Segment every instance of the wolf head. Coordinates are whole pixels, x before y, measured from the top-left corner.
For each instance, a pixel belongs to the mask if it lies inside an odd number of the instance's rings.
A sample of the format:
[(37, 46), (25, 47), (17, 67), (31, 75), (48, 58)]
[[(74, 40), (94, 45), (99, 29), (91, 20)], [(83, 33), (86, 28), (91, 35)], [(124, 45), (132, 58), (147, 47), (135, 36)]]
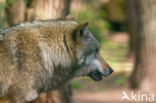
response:
[(73, 38), (73, 39), (76, 43), (75, 44), (76, 59), (77, 58), (78, 65), (80, 65), (80, 69), (78, 71), (76, 75), (81, 76), (86, 76), (86, 75), (90, 77), (94, 80), (97, 81), (102, 80), (102, 76), (106, 76), (110, 75), (113, 71), (113, 70), (102, 58), (99, 53), (100, 49), (99, 43), (95, 37), (93, 35), (88, 29), (88, 23), (83, 23), (85, 24), (80, 24), (74, 33)]

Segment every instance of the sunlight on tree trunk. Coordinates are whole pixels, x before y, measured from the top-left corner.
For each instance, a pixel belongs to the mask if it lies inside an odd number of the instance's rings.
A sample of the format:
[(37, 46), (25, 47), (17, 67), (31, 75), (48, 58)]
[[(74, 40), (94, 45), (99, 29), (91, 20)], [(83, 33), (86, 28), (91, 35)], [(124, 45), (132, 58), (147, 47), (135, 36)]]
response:
[(155, 81), (156, 75), (156, 0), (138, 0), (136, 3), (138, 8), (139, 16), (138, 34), (139, 35), (137, 39), (137, 50), (136, 59), (135, 68), (132, 74), (130, 79), (131, 85), (131, 87), (136, 88), (138, 88), (145, 91), (151, 91), (156, 89), (156, 85)]
[(27, 14), (26, 18), (27, 16), (27, 20), (43, 20), (52, 19), (56, 19), (64, 17), (69, 13), (70, 1), (71, 0), (31, 0), (28, 4)]

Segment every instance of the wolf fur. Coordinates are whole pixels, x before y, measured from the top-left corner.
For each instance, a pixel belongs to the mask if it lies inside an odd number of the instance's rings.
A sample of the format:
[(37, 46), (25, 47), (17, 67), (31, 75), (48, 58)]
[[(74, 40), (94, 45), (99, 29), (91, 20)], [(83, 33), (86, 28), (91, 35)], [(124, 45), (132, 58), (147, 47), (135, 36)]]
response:
[[(29, 22), (17, 25), (9, 28), (1, 29), (0, 32), (0, 96), (1, 98), (5, 97), (10, 99), (11, 103), (23, 103), (31, 101), (37, 98), (40, 93), (55, 89), (61, 86), (71, 79), (76, 75), (84, 75), (80, 73), (86, 72), (83, 74), (93, 77), (94, 80), (98, 78), (97, 74), (99, 75), (104, 74), (106, 70), (110, 75), (110, 68), (108, 64), (104, 70), (102, 65), (98, 59), (95, 55), (99, 55), (99, 44), (95, 37), (91, 33), (88, 29), (88, 23), (83, 24), (79, 24), (75, 21), (71, 21), (57, 20), (58, 21), (49, 20), (47, 21), (37, 21), (30, 23)], [(88, 74), (92, 71), (97, 70), (98, 67), (98, 74), (94, 73)], [(97, 52), (96, 54), (92, 52)]]

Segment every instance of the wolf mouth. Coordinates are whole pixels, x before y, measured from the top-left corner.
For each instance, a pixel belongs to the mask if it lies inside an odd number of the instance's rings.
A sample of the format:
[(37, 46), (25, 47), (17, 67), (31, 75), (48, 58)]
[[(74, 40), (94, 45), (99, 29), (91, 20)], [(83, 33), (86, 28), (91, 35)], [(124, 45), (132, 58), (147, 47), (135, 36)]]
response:
[(98, 81), (102, 80), (102, 73), (97, 70), (95, 71), (90, 72), (88, 76), (92, 78), (93, 80)]

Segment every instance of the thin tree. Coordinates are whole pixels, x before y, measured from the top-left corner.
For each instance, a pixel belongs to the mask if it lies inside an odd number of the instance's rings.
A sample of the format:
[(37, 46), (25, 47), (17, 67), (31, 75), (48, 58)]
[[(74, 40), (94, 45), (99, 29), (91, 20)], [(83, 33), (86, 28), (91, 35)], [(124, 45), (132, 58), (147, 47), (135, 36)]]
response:
[(137, 46), (137, 36), (136, 38), (137, 34), (137, 28), (138, 18), (139, 20), (138, 15), (137, 5), (136, 2), (135, 4), (136, 0), (126, 0), (126, 7), (127, 19), (127, 23), (128, 31), (130, 36), (129, 45), (129, 56), (135, 55)]

